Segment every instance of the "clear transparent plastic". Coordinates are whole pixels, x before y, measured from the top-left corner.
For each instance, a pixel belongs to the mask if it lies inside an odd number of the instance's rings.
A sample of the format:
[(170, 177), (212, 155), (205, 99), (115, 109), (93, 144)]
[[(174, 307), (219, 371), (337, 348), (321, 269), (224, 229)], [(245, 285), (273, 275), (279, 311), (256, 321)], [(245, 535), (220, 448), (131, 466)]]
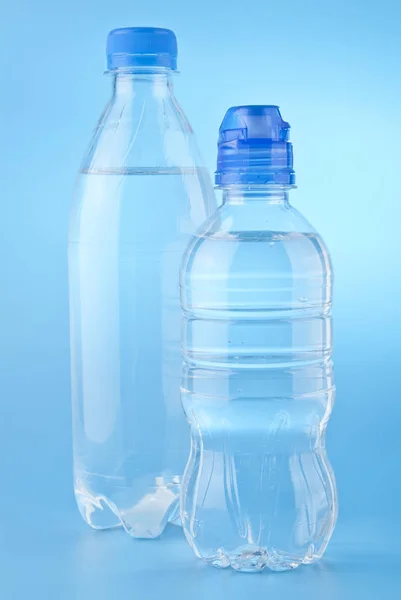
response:
[(307, 221), (288, 202), (288, 186), (232, 186), (224, 189), (223, 204), (195, 235), (184, 257), (181, 273), (181, 297), (183, 313), (182, 341), (184, 361), (182, 388), (182, 401), (191, 429), (192, 447), (183, 482), (181, 497), (181, 515), (186, 536), (197, 555), (217, 567), (231, 567), (240, 571), (258, 571), (266, 567), (277, 571), (295, 568), (302, 563), (310, 563), (323, 555), (333, 530), (337, 514), (337, 499), (335, 481), (325, 450), (325, 431), (334, 401), (331, 318), (332, 271), (328, 252), (321, 238)]
[(69, 236), (69, 256), (74, 469), (75, 494), (81, 514), (90, 526), (101, 529), (122, 525), (132, 536), (150, 538), (159, 536), (167, 523), (179, 520), (178, 496), (182, 473), (189, 453), (189, 436), (179, 397), (181, 366), (180, 350), (179, 265), (190, 236), (215, 208), (211, 181), (198, 156), (192, 131), (173, 95), (170, 72), (165, 68), (140, 72), (119, 72), (113, 76), (113, 94), (101, 118), (79, 175), (71, 213)]

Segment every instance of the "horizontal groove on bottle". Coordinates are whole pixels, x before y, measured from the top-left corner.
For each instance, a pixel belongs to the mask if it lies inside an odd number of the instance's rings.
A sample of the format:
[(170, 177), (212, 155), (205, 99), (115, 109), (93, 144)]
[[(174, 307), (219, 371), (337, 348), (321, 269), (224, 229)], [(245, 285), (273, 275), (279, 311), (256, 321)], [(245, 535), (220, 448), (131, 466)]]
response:
[[(326, 285), (331, 284), (333, 280), (332, 276), (324, 275), (320, 272), (310, 273), (307, 277), (303, 274), (295, 273), (290, 275), (283, 273), (272, 273), (264, 272), (257, 275), (257, 281), (261, 282), (266, 281), (270, 282), (276, 280), (279, 282), (286, 280), (294, 282), (303, 281), (307, 282), (309, 284), (314, 283), (319, 282), (319, 285)], [(230, 275), (230, 290), (246, 291), (241, 284), (245, 280), (255, 280), (255, 273), (245, 274), (241, 272), (235, 278), (235, 273)], [(224, 278), (222, 278), (221, 273), (211, 273), (210, 271), (204, 274), (197, 274), (196, 281), (207, 282), (220, 283), (221, 287), (225, 287), (224, 282)], [(182, 290), (186, 290), (192, 293), (195, 290), (199, 289), (195, 282), (189, 285), (185, 285), (181, 282), (180, 286)], [(238, 279), (239, 287), (237, 288), (233, 287), (233, 283)]]
[(331, 387), (307, 393), (298, 394), (292, 393), (288, 396), (281, 396), (266, 397), (266, 395), (260, 396), (247, 396), (221, 395), (209, 394), (188, 389), (184, 387), (181, 387), (181, 393), (190, 395), (192, 397), (196, 396), (206, 398), (230, 401), (250, 399), (248, 400), (265, 402), (266, 400), (271, 402), (282, 401), (286, 401), (290, 402), (294, 400), (312, 399), (321, 396), (333, 394), (336, 390), (336, 386), (331, 386)]
[[(286, 368), (300, 368), (320, 364), (323, 360), (322, 358), (299, 360), (296, 361), (292, 358), (286, 361), (280, 361), (272, 362), (272, 357), (268, 357), (262, 362), (254, 362), (240, 363), (232, 361), (203, 360), (198, 357), (194, 358), (190, 358), (187, 353), (184, 357), (186, 362), (190, 366), (194, 366), (208, 368), (219, 368), (226, 370), (228, 365), (235, 365), (236, 369), (244, 370), (253, 369), (264, 370)], [(327, 353), (327, 357), (329, 357), (331, 353)]]
[[(213, 377), (219, 377), (224, 378), (227, 376), (235, 376), (238, 372), (238, 368), (230, 368), (230, 365), (216, 366), (214, 371), (197, 364), (190, 365), (185, 359), (183, 365), (185, 371), (189, 371), (196, 374), (197, 377), (201, 377), (208, 378), (212, 372)], [(313, 371), (313, 373), (319, 373), (319, 378), (323, 372), (327, 376), (331, 375), (333, 368), (333, 362), (331, 354), (327, 354), (326, 357), (318, 361), (314, 361), (310, 364), (302, 365), (306, 368), (310, 367)], [(279, 376), (291, 374), (293, 370), (296, 371), (299, 377), (297, 366), (290, 362), (290, 366), (283, 371), (280, 364), (277, 363), (271, 366), (270, 371), (276, 371)], [(308, 374), (308, 379), (311, 379), (312, 374), (309, 369)]]
[(192, 306), (185, 306), (182, 310), (183, 320), (202, 320), (223, 321), (229, 324), (234, 321), (238, 320), (245, 321), (251, 321), (255, 319), (259, 321), (262, 319), (269, 320), (282, 320), (303, 319), (311, 317), (331, 317), (332, 302), (323, 304), (320, 302), (313, 305), (303, 306), (298, 304), (293, 307), (289, 308), (286, 302), (286, 308), (278, 306), (269, 308), (259, 307), (254, 308), (247, 306), (246, 309), (238, 307), (234, 308), (207, 308)]

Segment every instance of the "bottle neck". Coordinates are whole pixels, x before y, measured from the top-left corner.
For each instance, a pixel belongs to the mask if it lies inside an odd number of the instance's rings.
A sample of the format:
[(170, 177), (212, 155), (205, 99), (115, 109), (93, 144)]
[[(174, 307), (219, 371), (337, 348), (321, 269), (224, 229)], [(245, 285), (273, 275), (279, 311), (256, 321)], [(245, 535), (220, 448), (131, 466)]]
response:
[(131, 97), (142, 97), (163, 98), (172, 96), (173, 92), (172, 71), (169, 69), (161, 69), (155, 70), (129, 73), (120, 72), (113, 75), (113, 98), (122, 99), (128, 99)]
[(294, 186), (277, 184), (272, 184), (270, 185), (260, 185), (250, 186), (234, 185), (223, 188), (223, 204), (249, 204), (255, 202), (262, 202), (270, 204), (289, 206), (288, 192)]

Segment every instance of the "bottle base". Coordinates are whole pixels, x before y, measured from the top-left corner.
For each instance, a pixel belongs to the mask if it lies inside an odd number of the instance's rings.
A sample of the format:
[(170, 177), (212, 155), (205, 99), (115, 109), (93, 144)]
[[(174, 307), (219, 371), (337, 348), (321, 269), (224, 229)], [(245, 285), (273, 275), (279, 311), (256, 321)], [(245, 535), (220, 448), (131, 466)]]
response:
[(312, 563), (321, 558), (321, 554), (315, 552), (314, 545), (309, 548), (307, 554), (303, 557), (294, 556), (286, 553), (267, 549), (262, 547), (245, 545), (233, 551), (229, 552), (219, 549), (216, 554), (210, 557), (205, 557), (197, 552), (195, 553), (206, 563), (217, 568), (226, 568), (230, 567), (234, 570), (247, 573), (259, 572), (265, 569), (277, 572), (284, 571), (293, 570), (302, 565), (307, 565)]
[(140, 539), (153, 539), (159, 537), (163, 532), (168, 523), (176, 525), (181, 525), (179, 510), (178, 486), (176, 480), (173, 486), (166, 485), (165, 481), (157, 481), (156, 487), (148, 493), (143, 495), (141, 499), (133, 505), (121, 498), (113, 500), (105, 495), (95, 494), (85, 486), (83, 480), (76, 478), (75, 483), (75, 495), (79, 510), (85, 522), (95, 530), (104, 530), (122, 527), (132, 537)]
[(267, 568), (274, 571), (281, 571), (292, 570), (298, 567), (303, 562), (293, 557), (285, 556), (275, 552), (269, 552), (265, 549), (260, 547), (252, 547), (244, 546), (232, 552), (224, 552), (220, 549), (217, 555), (209, 559), (203, 559), (209, 564), (217, 568), (225, 568), (230, 567), (236, 571), (245, 572), (258, 572)]

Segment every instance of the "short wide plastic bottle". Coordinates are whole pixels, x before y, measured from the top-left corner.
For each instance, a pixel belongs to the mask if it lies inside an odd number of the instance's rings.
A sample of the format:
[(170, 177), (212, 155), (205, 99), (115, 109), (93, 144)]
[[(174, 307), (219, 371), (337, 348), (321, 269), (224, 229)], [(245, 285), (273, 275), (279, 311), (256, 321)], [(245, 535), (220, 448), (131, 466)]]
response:
[(275, 570), (291, 569), (322, 557), (336, 522), (337, 502), (335, 482), (325, 449), (325, 431), (334, 401), (331, 320), (332, 275), (329, 255), (321, 238), (307, 220), (289, 204), (288, 193), (293, 186), (292, 147), (288, 139), (289, 128), (276, 106), (246, 106), (230, 108), (220, 128), (217, 184), (223, 191), (223, 204), (195, 235), (184, 258), (181, 273), (181, 297), (183, 313), (182, 345), (184, 360), (182, 402), (191, 428), (192, 446), (181, 491), (181, 515), (187, 539), (197, 555), (213, 565), (244, 571), (258, 571), (266, 567)]
[(94, 528), (106, 528), (121, 525), (134, 537), (157, 537), (169, 521), (179, 521), (178, 497), (181, 478), (189, 451), (189, 434), (181, 406), (179, 389), (181, 371), (180, 336), (179, 265), (191, 235), (213, 210), (213, 189), (208, 175), (199, 159), (192, 130), (173, 94), (172, 75), (176, 69), (177, 49), (173, 31), (155, 28), (128, 28), (111, 31), (108, 40), (108, 68), (112, 83), (112, 96), (100, 120), (81, 168), (71, 214), (69, 237), (69, 256), (74, 464), (74, 487), (79, 508), (84, 519)]

